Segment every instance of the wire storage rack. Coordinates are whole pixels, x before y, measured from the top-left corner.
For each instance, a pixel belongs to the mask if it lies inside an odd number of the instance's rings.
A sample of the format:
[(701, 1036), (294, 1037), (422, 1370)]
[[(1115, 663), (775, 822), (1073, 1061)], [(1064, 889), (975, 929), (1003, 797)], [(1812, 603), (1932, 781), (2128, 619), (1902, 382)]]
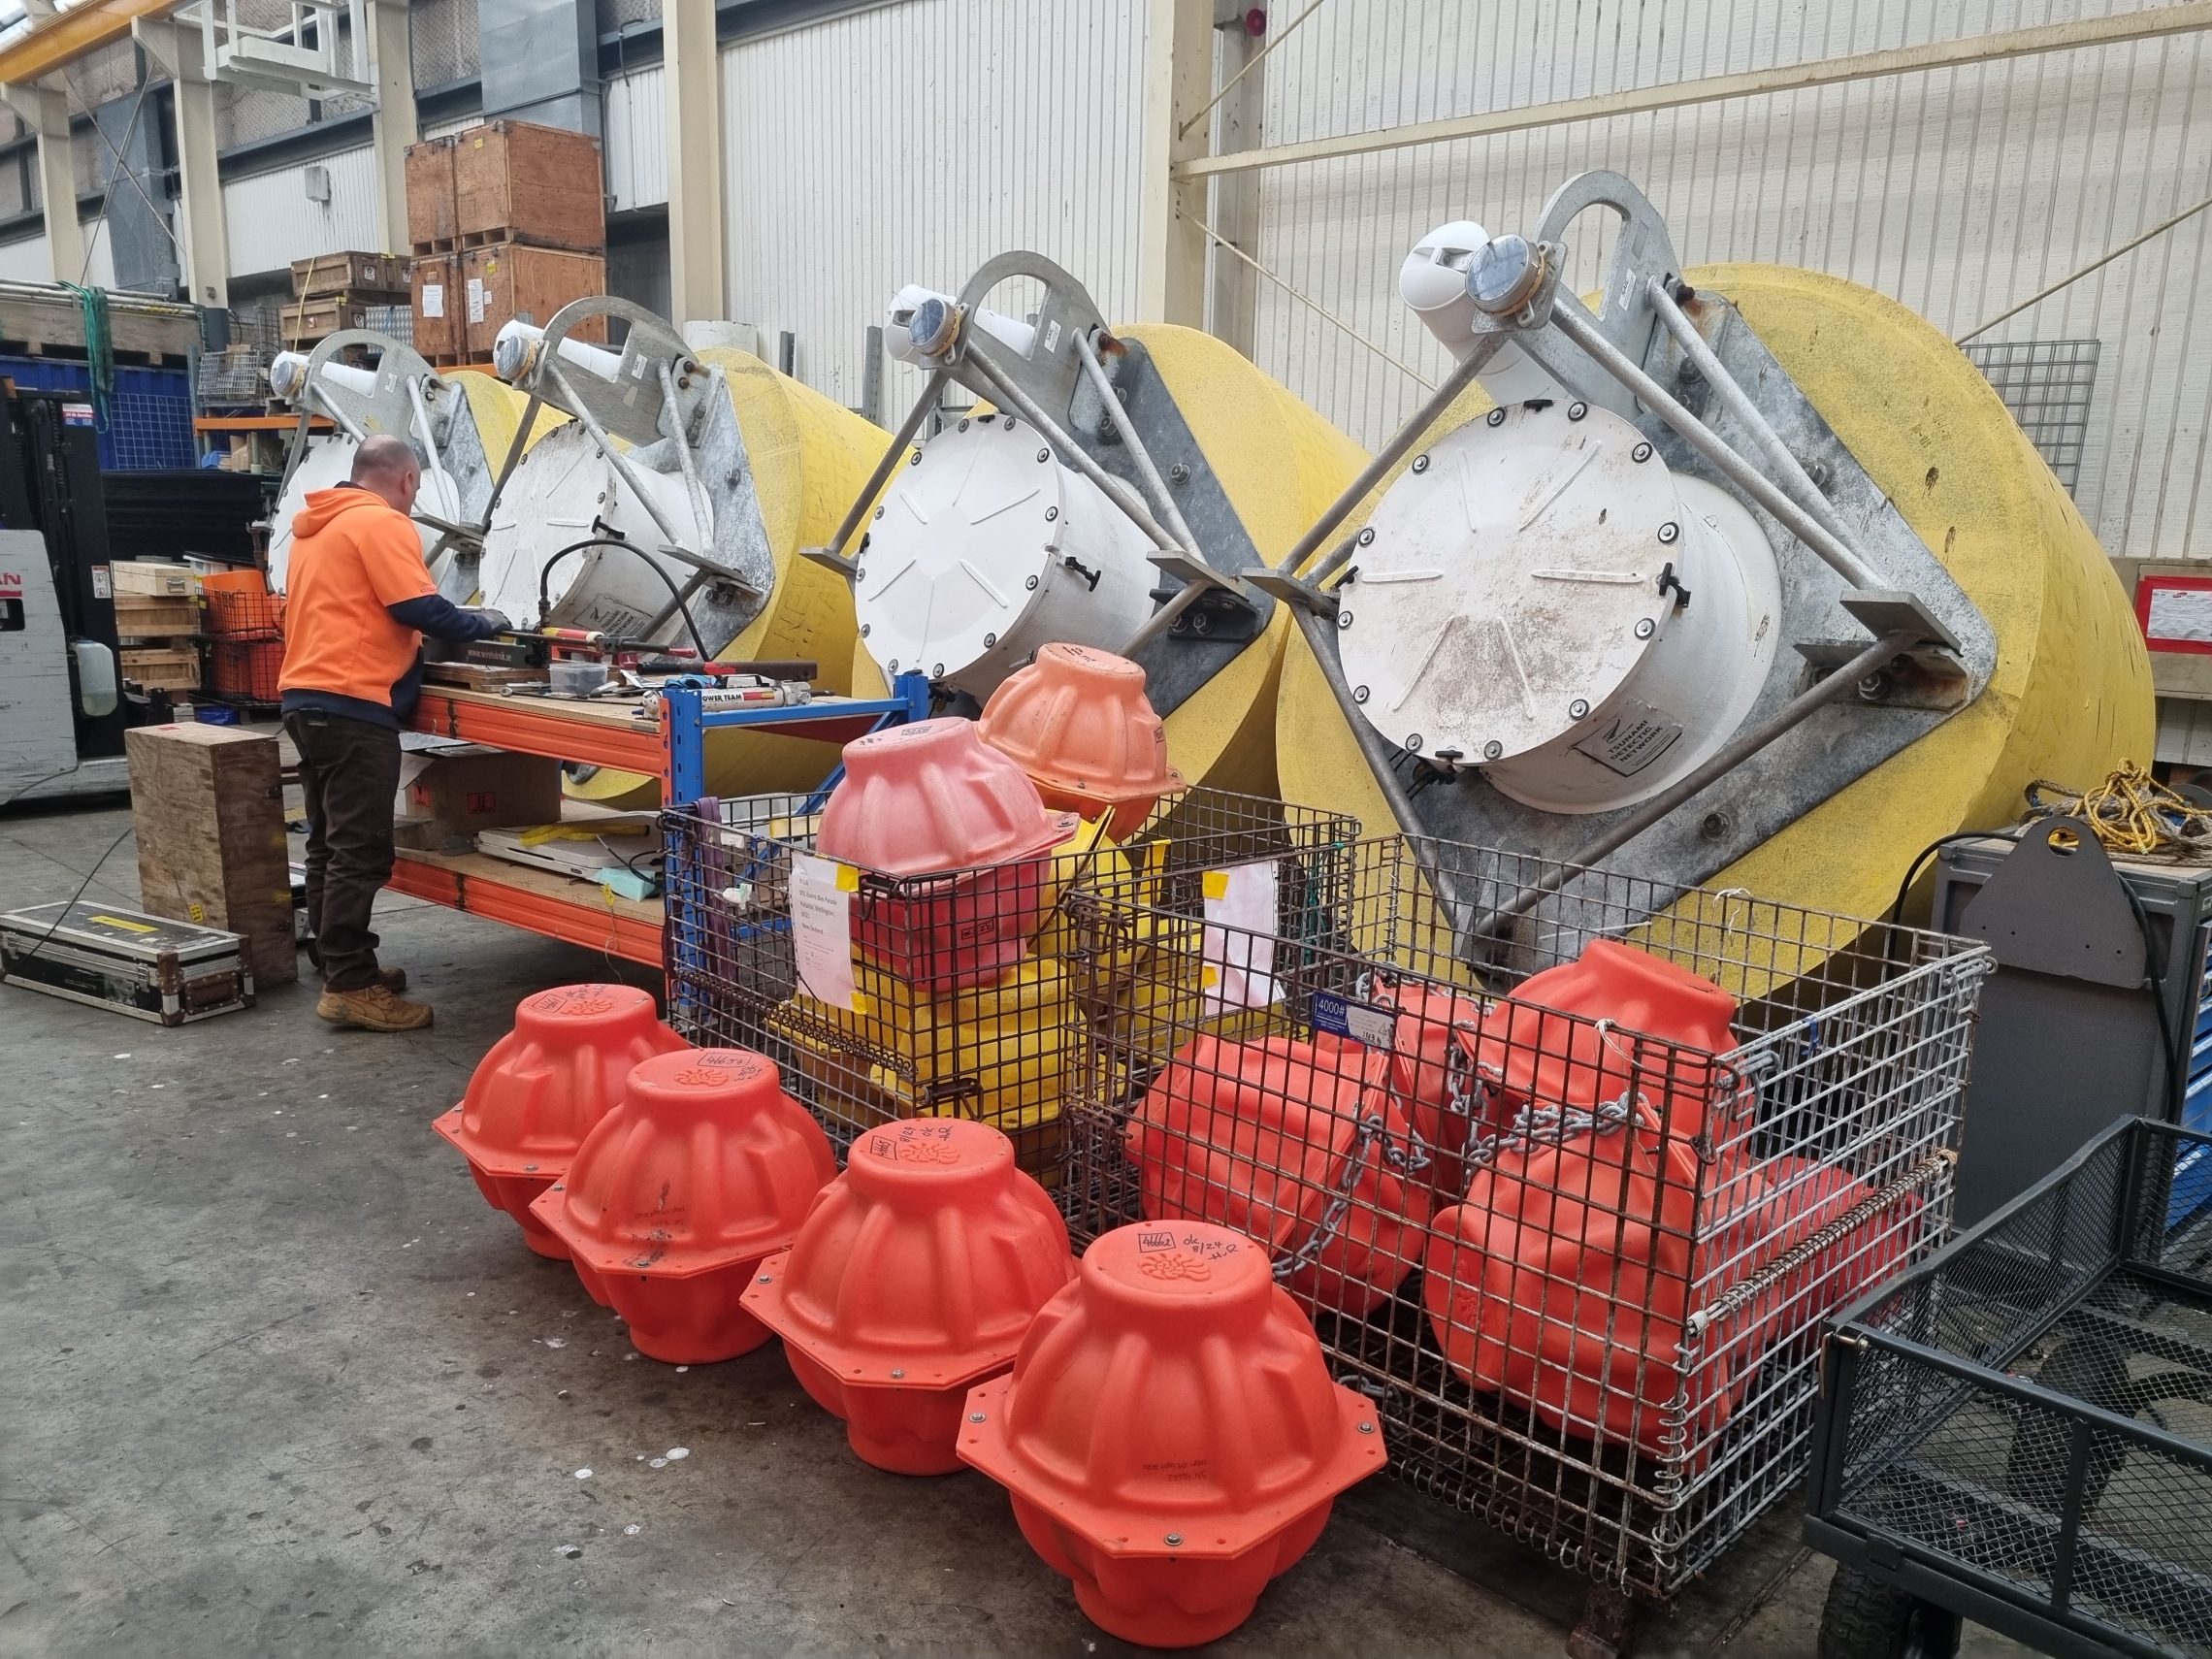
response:
[(1201, 787), (1168, 798), (1123, 842), (1105, 839), (1104, 825), (1068, 818), (1058, 846), (1004, 863), (919, 876), (895, 876), (816, 856), (821, 797), (709, 797), (664, 814), (667, 926), (664, 935), (671, 1024), (694, 1043), (752, 1048), (770, 1055), (843, 1153), (862, 1130), (901, 1118), (961, 1116), (988, 1122), (1011, 1136), (1022, 1166), (1050, 1184), (1061, 1171), (1062, 1107), (1072, 1089), (1090, 1025), (1100, 1018), (1071, 968), (1070, 900), (1100, 881), (1131, 881), (1173, 893), (1208, 870), (1258, 863), (1323, 907), (1336, 903), (1347, 850), (1359, 832), (1356, 820)]
[(1824, 1401), (1808, 1495), (1807, 1539), (1848, 1566), (2050, 1652), (2212, 1653), (2212, 1137), (2142, 1118), (2118, 1122), (2041, 1184), (1839, 1317), (1825, 1352)]
[[(1325, 884), (1253, 868), (1165, 883), (1100, 882), (1069, 896), (1077, 943), (1068, 960), (1089, 1023), (1071, 1101), (1059, 1202), (1078, 1245), (1127, 1221), (1195, 1218), (1236, 1226), (1271, 1246), (1279, 1281), (1309, 1312), (1339, 1381), (1375, 1398), (1386, 1423), (1393, 1473), (1621, 1593), (1665, 1600), (1699, 1572), (1803, 1476), (1816, 1388), (1819, 1320), (1854, 1294), (1935, 1248), (1947, 1231), (1953, 1152), (1987, 947), (1971, 941), (1473, 847), (1395, 836), (1359, 841)], [(1703, 1010), (1704, 1039), (1683, 1037), (1682, 1009)]]

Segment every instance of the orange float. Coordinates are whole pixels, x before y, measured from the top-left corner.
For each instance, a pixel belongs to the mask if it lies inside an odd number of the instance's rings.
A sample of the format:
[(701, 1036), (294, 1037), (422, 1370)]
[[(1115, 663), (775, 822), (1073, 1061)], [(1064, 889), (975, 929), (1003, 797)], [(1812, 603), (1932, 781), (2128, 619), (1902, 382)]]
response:
[(707, 1363), (732, 1357), (764, 1345), (770, 1334), (743, 1307), (742, 1295), (764, 1257), (788, 1248), (817, 1195), (835, 1176), (834, 1154), (816, 1121), (782, 1089), (776, 1065), (761, 1054), (739, 1049), (704, 1049), (656, 1056), (632, 1070), (621, 1101), (598, 1124), (575, 1155), (566, 1178), (538, 1196), (533, 1207), (539, 1222), (567, 1248), (587, 1284), (598, 1280), (640, 1352), (672, 1363)]
[(1201, 1221), (1122, 1226), (1092, 1243), (1074, 1280), (1037, 1314), (1008, 1377), (985, 1382), (967, 1394), (960, 1455), (1009, 1490), (1018, 1525), (1047, 1565), (1071, 1579), (1079, 1606), (1096, 1625), (1129, 1642), (1171, 1648), (1213, 1641), (1244, 1622), (1266, 1583), (1297, 1563), (1321, 1533), (1337, 1494), (1385, 1464), (1381, 1425), (1371, 1401), (1331, 1382), (1319, 1344), (1300, 1309), (1274, 1282), (1266, 1250), (1242, 1234)]
[(862, 891), (853, 901), (854, 939), (862, 954), (901, 979), (938, 993), (992, 982), (1022, 960), (1042, 909), (1050, 853), (1078, 829), (1073, 816), (1047, 812), (1037, 790), (1014, 761), (980, 742), (973, 722), (952, 718), (914, 723), (857, 738), (843, 750), (845, 774), (824, 810), (815, 847), (822, 856), (902, 880), (898, 898)]
[(627, 986), (585, 984), (559, 988), (527, 996), (517, 1006), (515, 1025), (477, 1064), (461, 1103), (433, 1122), (433, 1128), (465, 1155), (477, 1187), (491, 1206), (516, 1218), (530, 1250), (556, 1259), (567, 1259), (569, 1251), (532, 1215), (531, 1202), (565, 1173), (584, 1138), (620, 1097), (629, 1071), (643, 1059), (686, 1046), (678, 1035), (656, 1017), (654, 999), (642, 990)]
[(1201, 1033), (1181, 1048), (1148, 1091), (1124, 1131), (1128, 1155), (1139, 1170), (1143, 1212), (1152, 1220), (1198, 1220), (1223, 1224), (1260, 1243), (1279, 1258), (1307, 1258), (1284, 1283), (1291, 1294), (1319, 1309), (1363, 1317), (1394, 1293), (1417, 1260), (1432, 1201), (1426, 1189), (1406, 1180), (1409, 1128), (1385, 1082), (1393, 1057), (1322, 1035), (1312, 1043), (1278, 1037), (1239, 1043)]
[(1064, 1222), (1041, 1186), (1017, 1168), (1012, 1141), (990, 1125), (967, 1120), (914, 1120), (865, 1131), (854, 1142), (844, 1174), (827, 1187), (787, 1253), (764, 1263), (743, 1296), (751, 1315), (782, 1337), (793, 1371), (816, 1402), (848, 1423), (848, 1444), (866, 1462), (898, 1474), (946, 1474), (960, 1466), (956, 1445), (965, 1392), (975, 1382), (1009, 1366), (1032, 1317), (1074, 1272)]
[(1398, 1101), (1428, 1163), (1411, 1177), (1443, 1203), (1454, 1202), (1466, 1189), (1472, 1167), (1467, 1157), (1471, 1145), (1506, 1127), (1511, 1115), (1500, 1090), (1484, 1087), (1474, 1071), (1474, 1049), (1485, 1004), (1478, 997), (1416, 982), (1401, 986), (1379, 986), (1369, 993), (1377, 1003), (1398, 1010), (1392, 1028), (1392, 1075)]
[(1030, 663), (1004, 680), (992, 694), (977, 726), (982, 741), (1016, 761), (1035, 785), (1049, 810), (1073, 812), (1088, 821), (1110, 814), (1105, 833), (1119, 842), (1143, 826), (1162, 797), (1187, 787), (1180, 772), (1168, 764), (1165, 727), (1145, 695), (1145, 670), (1128, 659), (1076, 644), (1047, 643)]

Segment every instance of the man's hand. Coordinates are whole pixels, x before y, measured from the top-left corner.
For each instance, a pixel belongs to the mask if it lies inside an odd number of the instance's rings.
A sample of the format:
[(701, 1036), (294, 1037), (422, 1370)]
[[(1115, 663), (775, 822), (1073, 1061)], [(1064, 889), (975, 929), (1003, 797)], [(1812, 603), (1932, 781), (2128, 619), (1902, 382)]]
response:
[(512, 631), (512, 624), (505, 614), (496, 609), (487, 607), (472, 607), (472, 614), (477, 619), (481, 630), (479, 637), (487, 638)]

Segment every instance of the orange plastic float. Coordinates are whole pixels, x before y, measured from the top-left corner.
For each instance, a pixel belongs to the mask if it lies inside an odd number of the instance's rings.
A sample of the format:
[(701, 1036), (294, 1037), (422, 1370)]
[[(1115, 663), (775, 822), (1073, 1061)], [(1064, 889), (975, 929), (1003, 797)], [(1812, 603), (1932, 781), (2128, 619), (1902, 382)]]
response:
[(1481, 1087), (1472, 1064), (1484, 1005), (1480, 997), (1413, 983), (1401, 987), (1380, 987), (1370, 993), (1377, 1002), (1399, 1009), (1392, 1030), (1392, 1079), (1409, 1124), (1419, 1142), (1428, 1163), (1410, 1177), (1445, 1204), (1454, 1201), (1465, 1191), (1472, 1168), (1466, 1157), (1470, 1145), (1505, 1127), (1511, 1116), (1501, 1091)]
[(1012, 760), (979, 741), (973, 722), (952, 718), (914, 723), (857, 738), (842, 751), (846, 774), (824, 809), (816, 845), (820, 855), (897, 878), (946, 877), (941, 883), (921, 883), (914, 897), (856, 896), (853, 936), (862, 953), (907, 982), (938, 992), (990, 983), (1021, 960), (1039, 923), (1050, 853), (1078, 829), (1074, 816), (1047, 812), (1036, 788)]
[(741, 1296), (765, 1256), (788, 1248), (820, 1190), (836, 1176), (833, 1151), (814, 1119), (784, 1090), (774, 1062), (750, 1050), (707, 1049), (658, 1056), (632, 1070), (621, 1102), (603, 1118), (576, 1153), (566, 1179), (540, 1195), (533, 1206), (538, 1221), (568, 1249), (588, 1285), (596, 1277), (641, 1352), (666, 1361), (688, 1364), (725, 1360), (762, 1346), (770, 1334), (743, 1307)]
[(1070, 1578), (1081, 1610), (1109, 1633), (1149, 1646), (1187, 1646), (1218, 1639), (1246, 1620), (1265, 1584), (1299, 1561), (1320, 1534), (1337, 1494), (1385, 1464), (1381, 1426), (1371, 1401), (1332, 1382), (1316, 1335), (1293, 1300), (1275, 1285), (1266, 1250), (1237, 1232), (1201, 1222), (1128, 1225), (1100, 1237), (1085, 1254), (1076, 1278), (1036, 1316), (1009, 1376), (983, 1383), (967, 1394), (960, 1455), (1008, 1489), (1021, 1530), (1049, 1567)]
[[(1427, 1191), (1404, 1179), (1409, 1128), (1384, 1081), (1393, 1056), (1322, 1036), (1311, 1044), (1281, 1037), (1238, 1043), (1202, 1033), (1182, 1047), (1149, 1090), (1125, 1130), (1128, 1155), (1140, 1172), (1143, 1213), (1155, 1220), (1198, 1220), (1225, 1224), (1281, 1257), (1308, 1257), (1285, 1283), (1289, 1292), (1323, 1310), (1363, 1317), (1393, 1294), (1417, 1261), (1431, 1202)], [(1330, 1218), (1340, 1196), (1349, 1200), (1340, 1217)]]
[(1168, 764), (1165, 727), (1145, 695), (1145, 670), (1126, 658), (1074, 644), (1050, 642), (1039, 649), (1032, 663), (1003, 680), (985, 707), (977, 728), (982, 741), (1016, 761), (1040, 791), (1045, 805), (1053, 811), (1072, 811), (1088, 821), (1109, 813), (1106, 834), (1123, 840), (1145, 823), (1162, 797), (1187, 787), (1180, 773)]
[(848, 1444), (865, 1462), (902, 1475), (943, 1474), (960, 1466), (957, 1444), (964, 1393), (975, 1382), (1008, 1367), (1034, 1314), (1074, 1273), (1065, 1225), (1042, 1187), (1016, 1167), (1013, 1144), (995, 1128), (967, 1120), (916, 1120), (866, 1131), (852, 1146), (845, 1173), (827, 1187), (788, 1252), (763, 1264), (743, 1298), (753, 1316), (783, 1338), (792, 1369), (813, 1399), (848, 1424)]
[(686, 1047), (680, 1037), (656, 1017), (652, 995), (629, 986), (583, 984), (538, 992), (520, 1001), (513, 1029), (496, 1044), (474, 1070), (462, 1103), (434, 1121), (433, 1127), (466, 1155), (477, 1187), (491, 1205), (515, 1217), (532, 1251), (555, 1259), (568, 1258), (569, 1252), (531, 1212), (532, 1201), (565, 1173), (583, 1139), (619, 1098), (631, 1068), (653, 1056)]

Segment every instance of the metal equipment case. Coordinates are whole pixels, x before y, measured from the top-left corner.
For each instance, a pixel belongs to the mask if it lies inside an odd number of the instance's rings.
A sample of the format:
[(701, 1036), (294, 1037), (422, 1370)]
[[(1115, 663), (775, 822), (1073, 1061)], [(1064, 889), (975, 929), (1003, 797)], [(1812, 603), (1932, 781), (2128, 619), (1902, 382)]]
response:
[[(2212, 997), (2208, 997), (2207, 935), (2212, 932), (2212, 864), (2107, 855), (2086, 829), (2073, 825), (2074, 850), (2062, 853), (2067, 820), (2047, 820), (2031, 827), (2018, 843), (1998, 834), (1946, 846), (1937, 864), (1931, 927), (1990, 942), (1999, 969), (1984, 990), (1965, 1118), (1956, 1200), (1959, 1225), (1970, 1226), (2054, 1170), (2094, 1134), (2118, 1119), (2141, 1115), (2212, 1131)], [(2168, 1044), (2185, 1057), (2186, 1095), (2176, 1115), (2167, 1057)], [(2164, 1024), (2145, 988), (2146, 964), (2160, 984), (2166, 1008)], [(1975, 904), (2001, 865), (2007, 874), (1984, 905)], [(2153, 949), (2145, 962), (2145, 923)]]
[(239, 934), (81, 900), (38, 905), (0, 916), (0, 981), (167, 1025), (181, 1025), (255, 1004), (253, 980)]

